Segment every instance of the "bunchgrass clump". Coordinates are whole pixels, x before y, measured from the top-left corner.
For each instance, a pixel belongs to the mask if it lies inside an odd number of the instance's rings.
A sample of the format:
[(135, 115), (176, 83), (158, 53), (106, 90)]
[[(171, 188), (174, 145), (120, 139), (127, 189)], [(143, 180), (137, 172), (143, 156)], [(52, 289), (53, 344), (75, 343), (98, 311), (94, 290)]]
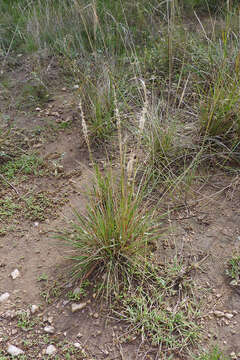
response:
[[(94, 162), (90, 144), (90, 139), (81, 101), (79, 107), (82, 120), (83, 134), (88, 148), (90, 159), (94, 167), (94, 184), (89, 196), (89, 202), (85, 214), (75, 211), (76, 221), (73, 225), (73, 232), (71, 236), (65, 236), (72, 244), (76, 251), (74, 273), (83, 279), (88, 277), (95, 271), (103, 276), (103, 288), (108, 297), (113, 294), (118, 295), (122, 287), (136, 268), (139, 272), (143, 272), (150, 255), (150, 245), (156, 234), (156, 224), (154, 224), (153, 211), (145, 200), (146, 191), (144, 177), (138, 184), (136, 181), (137, 159), (134, 154), (127, 162), (126, 155), (126, 150), (123, 145), (120, 114), (117, 105), (115, 89), (113, 93), (115, 108), (114, 115), (118, 131), (120, 166), (118, 170), (113, 170), (110, 163), (107, 169), (103, 174)], [(139, 121), (139, 140), (144, 127), (147, 102), (147, 98), (145, 84), (143, 83), (145, 102)], [(136, 152), (140, 149), (137, 141)]]
[[(76, 222), (74, 225), (74, 232), (70, 240), (75, 248), (78, 250), (78, 255), (74, 258), (77, 262), (74, 272), (84, 278), (89, 276), (93, 271), (97, 271), (102, 274), (104, 280), (102, 287), (107, 295), (107, 297), (113, 294), (117, 295), (125, 282), (128, 280), (135, 268), (139, 270), (143, 271), (149, 257), (149, 246), (156, 233), (156, 227), (153, 220), (153, 211), (144, 200), (145, 196), (145, 182), (143, 178), (138, 185), (136, 182), (136, 170), (137, 160), (134, 155), (127, 161), (122, 139), (121, 120), (117, 103), (115, 89), (113, 93), (115, 107), (114, 112), (118, 133), (120, 164), (119, 170), (113, 171), (110, 164), (105, 173), (101, 173), (98, 166), (94, 162), (90, 144), (89, 134), (81, 102), (79, 105), (82, 121), (83, 134), (88, 148), (90, 159), (94, 167), (95, 178), (94, 185), (89, 197), (89, 203), (85, 214), (76, 213)], [(144, 127), (146, 107), (146, 92), (144, 86), (145, 100), (145, 104), (139, 122), (139, 140)], [(136, 145), (136, 151), (138, 151), (138, 145)]]
[(97, 271), (104, 277), (104, 288), (108, 295), (119, 292), (123, 284), (128, 278), (135, 268), (142, 271), (149, 256), (150, 248), (150, 241), (152, 241), (155, 235), (155, 228), (153, 224), (152, 212), (147, 205), (143, 203), (144, 190), (140, 188), (136, 189), (128, 185), (124, 174), (118, 175), (109, 170), (103, 175), (96, 166), (95, 173), (96, 177), (94, 187), (90, 196), (88, 205), (85, 215), (75, 211), (76, 219), (74, 226), (74, 231), (72, 235), (69, 239), (76, 250), (76, 254), (73, 258), (76, 262), (74, 269), (74, 274), (84, 278), (90, 275), (93, 271)]

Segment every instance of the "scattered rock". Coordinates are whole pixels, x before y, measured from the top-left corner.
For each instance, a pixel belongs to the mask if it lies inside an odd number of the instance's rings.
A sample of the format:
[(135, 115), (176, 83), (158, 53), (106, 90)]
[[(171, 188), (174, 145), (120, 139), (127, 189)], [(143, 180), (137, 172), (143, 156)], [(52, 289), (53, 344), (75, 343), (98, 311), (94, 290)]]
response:
[(73, 303), (72, 306), (72, 311), (73, 313), (77, 311), (81, 310), (86, 307), (87, 303), (85, 302), (83, 303), (78, 303), (80, 304)]
[(45, 326), (44, 329), (45, 332), (48, 333), (52, 334), (56, 331), (55, 330), (53, 326)]
[(82, 347), (80, 343), (76, 342), (75, 344), (74, 342), (74, 345), (76, 348), (81, 349), (81, 347)]
[(16, 317), (17, 315), (16, 311), (14, 310), (10, 310), (6, 311), (3, 315), (2, 313), (2, 317), (6, 318), (4, 319), (10, 319), (8, 318), (12, 319)]
[(12, 335), (16, 335), (17, 333), (17, 329), (12, 329), (11, 332)]
[(24, 352), (24, 351), (17, 347), (13, 345), (9, 344), (7, 350), (8, 353), (12, 356), (17, 356), (25, 353)]
[(39, 306), (35, 305), (32, 305), (31, 308), (31, 313), (34, 314), (39, 310)]
[(99, 314), (98, 313), (94, 313), (93, 316), (93, 317), (97, 319), (99, 316)]
[(16, 269), (12, 271), (10, 275), (12, 278), (14, 280), (21, 275), (20, 274), (20, 273), (18, 269)]
[(219, 318), (226, 316), (225, 315), (225, 313), (221, 311), (216, 310), (215, 312), (214, 310), (214, 315)]
[(234, 315), (230, 313), (225, 313), (224, 316), (229, 320), (231, 320), (232, 319)]
[(10, 294), (7, 292), (5, 293), (3, 293), (0, 297), (0, 303), (5, 301), (9, 298)]
[(46, 355), (50, 355), (50, 356), (54, 354), (57, 350), (55, 346), (51, 345), (49, 345), (46, 349), (45, 353)]
[(230, 357), (235, 360), (236, 358), (237, 360), (237, 356), (235, 352), (231, 352)]
[(53, 316), (49, 316), (47, 320), (51, 325), (53, 322)]

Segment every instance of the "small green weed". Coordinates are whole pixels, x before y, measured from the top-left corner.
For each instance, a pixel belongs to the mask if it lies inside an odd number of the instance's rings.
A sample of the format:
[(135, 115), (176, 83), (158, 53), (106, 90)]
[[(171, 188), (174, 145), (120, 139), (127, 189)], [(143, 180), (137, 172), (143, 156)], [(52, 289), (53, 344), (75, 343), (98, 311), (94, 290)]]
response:
[(3, 219), (9, 218), (13, 216), (21, 207), (19, 204), (14, 202), (12, 198), (8, 197), (6, 197), (1, 199), (0, 200), (0, 218)]
[[(145, 273), (142, 280), (142, 284), (129, 292), (127, 289), (122, 294), (121, 302), (124, 308), (119, 313), (116, 309), (115, 311), (120, 317), (130, 323), (129, 331), (137, 332), (143, 339), (151, 341), (154, 346), (160, 346), (163, 351), (172, 349), (184, 351), (193, 344), (195, 344), (200, 334), (200, 329), (197, 324), (199, 316), (199, 310), (194, 298), (194, 285), (189, 276), (190, 270), (183, 262), (179, 262), (176, 258), (164, 268), (160, 270), (151, 265)], [(188, 306), (185, 304), (186, 298)]]
[(88, 288), (90, 284), (91, 283), (87, 280), (86, 280), (82, 282), (80, 287), (77, 288), (73, 291), (69, 291), (67, 295), (67, 296), (70, 300), (74, 300), (76, 301), (81, 299), (82, 298), (87, 296), (88, 294)]
[(197, 357), (194, 357), (195, 360), (230, 360), (230, 358), (225, 356), (224, 355), (219, 349), (218, 347), (214, 347), (213, 349), (208, 351), (209, 352), (205, 352)]
[(17, 326), (24, 330), (28, 330), (26, 331), (32, 330), (36, 323), (33, 319), (32, 321), (30, 315), (27, 311), (23, 311), (18, 314), (18, 321)]
[(49, 197), (47, 192), (40, 192), (25, 198), (25, 203), (26, 205), (24, 209), (24, 216), (27, 218), (34, 220), (39, 220), (43, 221), (44, 220), (51, 214), (53, 209), (54, 209), (54, 201)]
[(48, 279), (48, 275), (44, 273), (40, 275), (39, 275), (37, 279), (37, 281), (40, 281), (38, 282), (43, 281), (47, 281)]
[(238, 251), (237, 253), (233, 255), (233, 257), (227, 262), (227, 266), (226, 273), (230, 278), (232, 282), (233, 280), (236, 285), (239, 283), (240, 271), (240, 255)]
[(21, 157), (14, 160), (9, 161), (1, 166), (0, 167), (0, 173), (3, 174), (6, 179), (10, 180), (17, 177), (19, 175), (39, 175), (43, 174), (43, 160), (33, 153), (32, 155), (22, 155)]

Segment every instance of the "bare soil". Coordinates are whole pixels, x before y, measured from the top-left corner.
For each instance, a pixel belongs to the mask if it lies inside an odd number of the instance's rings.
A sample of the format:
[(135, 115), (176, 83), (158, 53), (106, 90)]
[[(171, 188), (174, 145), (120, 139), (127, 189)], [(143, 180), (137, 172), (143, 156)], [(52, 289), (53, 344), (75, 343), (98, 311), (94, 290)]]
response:
[[(86, 147), (83, 143), (75, 91), (71, 88), (54, 90), (51, 101), (43, 104), (36, 104), (26, 111), (16, 109), (14, 100), (21, 92), (21, 87), (29, 73), (21, 67), (16, 70), (10, 70), (3, 76), (11, 83), (16, 80), (10, 89), (1, 88), (0, 109), (0, 126), (6, 126), (10, 123), (17, 129), (25, 129), (27, 136), (29, 149), (37, 151), (39, 157), (44, 159), (44, 174), (30, 175), (24, 179), (1, 184), (1, 197), (9, 196), (22, 207), (11, 218), (0, 219), (0, 227), (7, 229), (0, 238), (0, 295), (9, 292), (9, 300), (0, 303), (0, 346), (2, 359), (11, 359), (6, 350), (9, 343), (23, 349), (27, 359), (34, 358), (44, 359), (46, 347), (51, 343), (58, 349), (52, 357), (56, 359), (162, 359), (159, 350), (134, 338), (123, 341), (123, 336), (126, 331), (126, 324), (110, 318), (102, 303), (94, 299), (93, 292), (89, 291), (79, 302), (87, 302), (83, 310), (72, 313), (70, 300), (67, 294), (78, 286), (70, 280), (69, 271), (71, 263), (67, 258), (72, 252), (62, 241), (53, 237), (53, 232), (66, 228), (74, 217), (72, 208), (84, 211), (87, 201), (86, 190), (91, 182), (92, 174)], [(167, 221), (168, 229), (165, 236), (160, 238), (157, 246), (156, 255), (164, 261), (175, 255), (196, 263), (196, 268), (193, 275), (194, 279), (203, 290), (201, 297), (195, 301), (202, 302), (202, 351), (217, 343), (228, 354), (233, 352), (240, 355), (240, 290), (236, 287), (231, 287), (225, 273), (226, 263), (240, 244), (240, 176), (231, 176), (221, 173), (214, 173), (203, 186), (199, 187), (180, 209), (172, 212)], [(35, 216), (26, 217), (23, 212), (24, 203), (21, 198), (28, 194), (38, 194), (43, 192), (50, 201), (43, 220)], [(38, 305), (38, 310), (25, 319), (19, 315), (18, 311), (30, 311), (32, 305)], [(233, 318), (216, 317), (215, 310), (232, 314)], [(10, 275), (14, 269), (18, 269), (21, 275), (13, 280)], [(53, 333), (47, 333), (44, 329), (46, 325), (55, 327)], [(101, 150), (95, 148), (95, 155), (104, 160)], [(170, 354), (175, 359), (185, 359), (180, 355)], [(10, 93), (13, 99), (8, 102)]]

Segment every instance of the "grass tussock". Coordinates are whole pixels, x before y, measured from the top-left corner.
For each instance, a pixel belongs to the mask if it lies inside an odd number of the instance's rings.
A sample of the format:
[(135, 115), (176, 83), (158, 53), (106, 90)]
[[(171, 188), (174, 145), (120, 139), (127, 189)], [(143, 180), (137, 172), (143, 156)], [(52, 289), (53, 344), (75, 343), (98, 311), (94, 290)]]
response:
[[(78, 254), (74, 259), (76, 261), (75, 274), (81, 277), (88, 277), (93, 271), (98, 270), (104, 277), (103, 287), (108, 297), (114, 293), (118, 295), (123, 284), (135, 268), (143, 272), (149, 257), (149, 252), (150, 244), (156, 235), (156, 222), (154, 225), (153, 212), (145, 200), (146, 185), (144, 179), (137, 185), (135, 181), (137, 160), (135, 156), (131, 156), (128, 163), (126, 159), (126, 152), (123, 146), (122, 140), (121, 123), (119, 112), (116, 102), (116, 98), (114, 95), (114, 102), (116, 106), (115, 115), (118, 130), (120, 165), (120, 169), (116, 172), (111, 169), (111, 164), (109, 164), (109, 168), (103, 173), (99, 170), (98, 166), (94, 164), (94, 172), (95, 176), (93, 189), (90, 194), (86, 214), (81, 214), (76, 211), (76, 222), (74, 225), (74, 231), (71, 237), (67, 237), (76, 249)], [(79, 106), (81, 111), (83, 132), (89, 151), (91, 161), (93, 161), (88, 131), (81, 102)], [(144, 107), (139, 122), (139, 130), (141, 135), (144, 127), (145, 117), (145, 110)]]

